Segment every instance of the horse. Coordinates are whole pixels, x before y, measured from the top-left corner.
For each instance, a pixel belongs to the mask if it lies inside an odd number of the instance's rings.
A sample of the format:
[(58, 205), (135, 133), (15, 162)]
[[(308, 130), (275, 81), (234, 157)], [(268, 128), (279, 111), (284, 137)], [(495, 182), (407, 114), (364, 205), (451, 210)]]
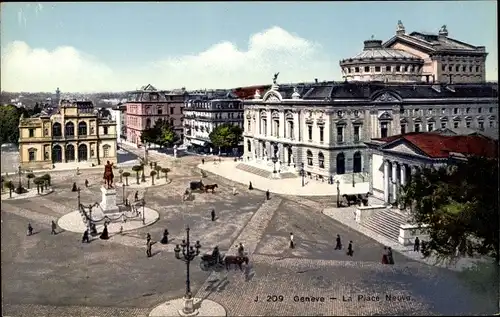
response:
[(249, 262), (249, 260), (248, 256), (237, 256), (227, 255), (224, 257), (224, 261), (226, 268), (228, 271), (231, 264), (237, 264), (241, 271), (243, 271), (242, 265), (244, 262), (247, 266)]
[(347, 201), (348, 206), (350, 206), (352, 204), (358, 204), (358, 199), (357, 195), (349, 195), (345, 194), (341, 196)]
[(212, 194), (213, 193), (215, 192), (215, 188), (218, 188), (218, 185), (216, 184), (212, 184), (210, 185), (206, 185), (204, 186), (205, 192), (208, 192), (208, 190), (212, 190)]

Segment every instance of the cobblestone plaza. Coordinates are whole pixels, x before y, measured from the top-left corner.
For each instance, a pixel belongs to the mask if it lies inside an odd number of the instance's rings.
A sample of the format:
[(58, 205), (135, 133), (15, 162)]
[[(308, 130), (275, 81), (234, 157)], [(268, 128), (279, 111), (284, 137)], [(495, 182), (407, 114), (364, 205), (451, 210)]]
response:
[[(3, 316), (147, 316), (154, 307), (168, 300), (183, 297), (185, 290), (185, 265), (174, 257), (173, 247), (185, 237), (185, 225), (190, 224), (192, 240), (201, 240), (203, 254), (218, 245), (223, 253), (233, 249), (241, 241), (250, 255), (250, 265), (242, 272), (235, 270), (202, 271), (196, 258), (191, 265), (191, 286), (195, 297), (212, 300), (224, 306), (228, 316), (263, 315), (394, 315), (485, 314), (495, 312), (496, 306), (492, 290), (479, 289), (453, 272), (414, 261), (396, 253), (394, 266), (380, 265), (382, 245), (321, 213), (322, 209), (333, 206), (335, 198), (328, 197), (306, 198), (272, 195), (270, 201), (265, 201), (264, 193), (212, 175), (202, 181), (206, 184), (218, 183), (219, 187), (215, 193), (196, 193), (193, 201), (182, 202), (182, 194), (191, 181), (201, 179), (198, 170), (194, 168), (201, 159), (197, 157), (186, 157), (174, 161), (166, 158), (158, 164), (172, 168), (168, 176), (173, 181), (165, 185), (136, 190), (145, 198), (148, 207), (160, 212), (160, 220), (151, 226), (124, 234), (112, 235), (109, 241), (97, 239), (88, 244), (81, 244), (81, 234), (66, 232), (50, 235), (50, 222), (76, 209), (78, 200), (71, 188), (73, 181), (81, 186), (81, 203), (89, 204), (100, 200), (100, 182), (103, 174), (101, 170), (83, 171), (77, 177), (74, 171), (52, 173), (53, 193), (42, 197), (2, 201), (2, 282)], [(170, 231), (171, 241), (167, 246), (158, 243), (153, 246), (153, 257), (146, 258), (146, 234), (150, 233), (155, 241), (159, 241), (165, 228)], [(333, 251), (336, 234), (341, 234), (344, 246), (352, 239), (354, 245), (354, 257), (348, 257), (344, 251)], [(289, 232), (294, 232), (296, 246), (293, 250), (288, 247)], [(26, 236), (28, 221), (33, 225), (36, 235)], [(217, 219), (213, 223), (210, 218), (210, 208), (215, 208)], [(127, 197), (134, 194), (136, 189), (124, 190)], [(123, 191), (118, 189), (118, 201), (122, 200)], [(90, 181), (89, 189), (83, 185), (86, 178)], [(134, 174), (128, 180), (136, 182)], [(234, 186), (238, 195), (231, 194)]]

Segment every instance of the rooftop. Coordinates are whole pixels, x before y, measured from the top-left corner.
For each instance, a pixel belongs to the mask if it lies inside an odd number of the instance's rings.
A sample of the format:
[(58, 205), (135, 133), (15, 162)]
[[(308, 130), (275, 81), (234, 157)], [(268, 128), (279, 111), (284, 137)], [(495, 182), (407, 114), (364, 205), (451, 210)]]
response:
[(406, 59), (418, 61), (424, 61), (419, 57), (417, 56), (402, 50), (383, 47), (382, 45), (382, 41), (378, 40), (371, 39), (371, 40), (364, 41), (364, 50), (353, 57), (346, 59), (342, 60), (342, 62), (354, 60), (375, 59), (381, 58), (384, 59)]
[(415, 132), (407, 134), (391, 136), (386, 138), (374, 139), (372, 140), (382, 142), (386, 144), (402, 140), (404, 140), (412, 144), (422, 151), (431, 158), (448, 158), (451, 153), (459, 153), (464, 155), (481, 156), (492, 158), (498, 158), (498, 141), (479, 135), (444, 135), (436, 133), (424, 133)]

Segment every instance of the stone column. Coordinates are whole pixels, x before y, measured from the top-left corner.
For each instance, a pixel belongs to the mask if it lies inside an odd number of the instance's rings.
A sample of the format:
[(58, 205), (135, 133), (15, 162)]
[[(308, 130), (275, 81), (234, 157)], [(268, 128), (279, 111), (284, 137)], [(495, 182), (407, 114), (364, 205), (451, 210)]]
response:
[(401, 164), (400, 167), (400, 171), (401, 175), (400, 180), (400, 184), (403, 185), (401, 186), (406, 185), (406, 166), (405, 164)]
[(385, 160), (384, 163), (384, 202), (388, 203), (389, 201), (389, 161)]
[(369, 159), (368, 169), (369, 187), (369, 192), (372, 193), (373, 193), (373, 186), (372, 169), (372, 154), (370, 153), (368, 153)]
[(398, 165), (396, 162), (392, 162), (392, 182), (393, 202), (396, 202), (398, 193), (398, 177), (397, 173), (398, 169)]

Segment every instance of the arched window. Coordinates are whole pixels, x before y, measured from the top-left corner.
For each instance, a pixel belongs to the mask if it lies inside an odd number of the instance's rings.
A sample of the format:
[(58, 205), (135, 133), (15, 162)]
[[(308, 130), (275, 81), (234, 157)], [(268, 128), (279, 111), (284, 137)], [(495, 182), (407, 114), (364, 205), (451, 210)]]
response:
[(87, 161), (88, 157), (88, 149), (86, 144), (80, 144), (78, 147), (78, 161)]
[(251, 152), (251, 144), (250, 140), (247, 140), (247, 151), (250, 152)]
[(67, 124), (66, 122), (65, 128), (65, 132), (66, 136), (74, 136), (74, 124), (72, 122), (68, 122)]
[(87, 135), (87, 124), (83, 121), (78, 124), (78, 135)]
[(319, 168), (324, 168), (324, 156), (322, 152), (319, 152), (318, 157)]
[(29, 158), (29, 162), (36, 161), (36, 159), (37, 149), (35, 148), (32, 148), (28, 149)]
[(110, 155), (109, 156), (109, 151), (111, 147), (110, 145), (106, 144), (107, 145), (103, 145), (103, 156), (105, 157), (109, 157)]
[(74, 161), (75, 159), (75, 147), (71, 144), (70, 144), (66, 146), (65, 155), (65, 157), (66, 161)]
[(313, 155), (311, 151), (309, 149), (307, 152), (307, 164), (310, 166), (314, 165), (313, 164)]
[(353, 158), (353, 173), (360, 173), (362, 170), (362, 157), (360, 152), (358, 151), (354, 153)]
[(58, 137), (62, 136), (62, 133), (61, 124), (57, 122), (53, 124), (52, 129), (52, 136), (54, 137)]
[(340, 153), (337, 155), (336, 162), (337, 167), (336, 165), (337, 174), (344, 174), (345, 172), (345, 157), (343, 153)]

